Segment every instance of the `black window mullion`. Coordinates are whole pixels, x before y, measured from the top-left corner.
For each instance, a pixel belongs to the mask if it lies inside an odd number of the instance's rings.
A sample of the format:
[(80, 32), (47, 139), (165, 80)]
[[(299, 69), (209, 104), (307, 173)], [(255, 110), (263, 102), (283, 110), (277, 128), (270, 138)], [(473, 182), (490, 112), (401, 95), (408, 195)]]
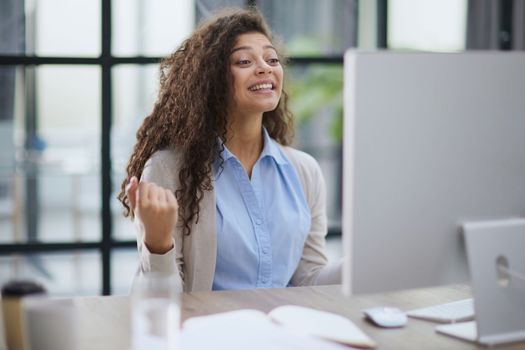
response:
[(513, 20), (513, 4), (514, 0), (501, 0), (499, 10), (499, 24), (498, 41), (498, 45), (500, 50), (512, 50)]
[(102, 263), (102, 294), (107, 295), (111, 294), (111, 259), (112, 237), (112, 223), (110, 201), (110, 197), (112, 192), (110, 135), (112, 123), (111, 102), (112, 101), (111, 60), (111, 0), (102, 0), (102, 41), (101, 63), (102, 65), (102, 86), (101, 90), (102, 98), (101, 129), (101, 191), (102, 205), (101, 209), (102, 227), (101, 255)]
[[(46, 252), (61, 252), (66, 251), (66, 252), (86, 250), (95, 249), (100, 250), (100, 242), (34, 242), (32, 243), (20, 243), (0, 244), (0, 256), (4, 255), (21, 254), (34, 254)], [(112, 242), (112, 248), (131, 248), (136, 247), (136, 241), (116, 241), (118, 242)]]
[(289, 59), (289, 63), (292, 64), (343, 64), (343, 56), (341, 55), (336, 55), (332, 56), (321, 56), (317, 57), (313, 56), (305, 57), (290, 57)]
[(378, 0), (377, 3), (377, 48), (384, 49), (388, 48), (388, 0)]
[[(88, 57), (49, 57), (41, 56), (1, 55), (0, 53), (0, 66), (7, 65), (7, 66), (14, 65), (60, 65), (99, 65), (103, 64), (101, 57), (92, 58)], [(111, 65), (122, 64), (155, 64), (161, 61), (162, 57), (153, 57), (136, 56), (132, 57), (111, 57)]]
[(53, 64), (61, 65), (72, 65), (76, 64), (81, 65), (91, 65), (100, 64), (101, 61), (100, 58), (88, 57), (52, 57), (29, 55), (0, 55), (0, 66), (5, 65), (22, 65), (26, 66), (33, 65), (55, 65)]

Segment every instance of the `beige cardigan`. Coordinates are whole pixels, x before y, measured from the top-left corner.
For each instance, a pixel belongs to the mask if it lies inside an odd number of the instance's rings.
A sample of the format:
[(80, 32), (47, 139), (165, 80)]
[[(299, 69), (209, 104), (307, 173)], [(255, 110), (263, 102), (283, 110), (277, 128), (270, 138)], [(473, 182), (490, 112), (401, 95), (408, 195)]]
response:
[[(144, 243), (144, 230), (136, 219), (138, 249), (140, 257), (140, 272), (157, 271), (176, 274), (180, 290), (189, 291), (211, 291), (214, 277), (216, 260), (216, 211), (215, 194), (213, 190), (205, 192), (200, 205), (200, 217), (198, 223), (193, 223), (190, 236), (183, 236), (181, 226), (177, 226), (173, 233), (174, 248), (165, 254), (160, 255), (150, 253)], [(290, 284), (294, 286), (341, 283), (341, 262), (329, 266), (325, 252), (325, 238), (327, 231), (326, 208), (326, 192), (325, 183), (319, 166), (315, 159), (307, 154), (289, 147), (280, 147), (284, 152), (295, 168), (299, 176), (311, 214), (311, 228), (304, 247), (300, 261), (292, 277)], [(163, 150), (155, 153), (146, 163), (141, 179), (174, 191), (179, 187), (178, 172), (180, 165), (180, 156), (172, 150)]]

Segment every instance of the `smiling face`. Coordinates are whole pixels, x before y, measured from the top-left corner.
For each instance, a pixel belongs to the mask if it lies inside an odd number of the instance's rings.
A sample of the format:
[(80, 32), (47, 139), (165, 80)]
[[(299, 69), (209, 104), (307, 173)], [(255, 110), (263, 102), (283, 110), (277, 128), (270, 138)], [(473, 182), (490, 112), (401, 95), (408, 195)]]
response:
[(230, 68), (232, 76), (233, 86), (233, 98), (230, 113), (261, 113), (274, 110), (277, 106), (281, 97), (283, 78), (283, 70), (276, 51), (267, 37), (263, 34), (254, 32), (243, 34), (238, 36), (230, 57)]

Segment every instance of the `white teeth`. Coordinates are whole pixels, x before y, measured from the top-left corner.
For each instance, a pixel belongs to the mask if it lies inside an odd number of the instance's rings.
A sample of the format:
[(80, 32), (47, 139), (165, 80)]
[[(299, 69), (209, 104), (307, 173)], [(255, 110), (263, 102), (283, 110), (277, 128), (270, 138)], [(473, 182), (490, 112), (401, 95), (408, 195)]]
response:
[(258, 84), (253, 86), (249, 88), (249, 90), (254, 91), (262, 89), (272, 89), (272, 84), (270, 83), (267, 83), (263, 84)]

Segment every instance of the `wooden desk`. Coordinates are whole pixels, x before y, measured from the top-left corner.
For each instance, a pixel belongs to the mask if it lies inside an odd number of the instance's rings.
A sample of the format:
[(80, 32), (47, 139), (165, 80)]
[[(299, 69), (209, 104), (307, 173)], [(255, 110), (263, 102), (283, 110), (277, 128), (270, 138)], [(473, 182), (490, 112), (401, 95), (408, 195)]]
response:
[[(470, 287), (463, 285), (417, 289), (394, 292), (356, 296), (348, 298), (344, 297), (340, 285), (333, 286), (303, 287), (280, 289), (266, 289), (239, 291), (209, 292), (197, 292), (184, 295), (182, 318), (186, 319), (193, 316), (198, 316), (244, 308), (253, 308), (266, 312), (280, 305), (293, 304), (314, 308), (342, 315), (350, 319), (360, 328), (378, 343), (377, 349), (485, 349), (487, 348), (439, 334), (434, 331), (435, 323), (409, 318), (407, 326), (400, 329), (382, 329), (372, 325), (363, 319), (361, 310), (369, 307), (380, 306), (392, 306), (407, 310), (458, 300), (471, 297)], [(525, 342), (504, 347), (499, 345), (496, 349), (525, 349)]]
[[(368, 307), (383, 305), (393, 306), (406, 310), (467, 298), (471, 296), (470, 288), (464, 285), (429, 288), (351, 297), (346, 299), (342, 294), (340, 285), (333, 286), (303, 287), (280, 289), (260, 289), (256, 290), (186, 293), (182, 295), (183, 304), (182, 319), (245, 308), (257, 309), (266, 312), (280, 305), (293, 304), (305, 306), (327, 311), (346, 316), (378, 343), (378, 349), (475, 349), (484, 347), (435, 333), (433, 323), (410, 318), (406, 327), (399, 329), (380, 329), (366, 322), (362, 317), (361, 310)], [(111, 296), (113, 297), (84, 297), (74, 298), (80, 319), (80, 349), (127, 349), (129, 338), (129, 297)], [(498, 348), (496, 349), (525, 349), (525, 342)]]

